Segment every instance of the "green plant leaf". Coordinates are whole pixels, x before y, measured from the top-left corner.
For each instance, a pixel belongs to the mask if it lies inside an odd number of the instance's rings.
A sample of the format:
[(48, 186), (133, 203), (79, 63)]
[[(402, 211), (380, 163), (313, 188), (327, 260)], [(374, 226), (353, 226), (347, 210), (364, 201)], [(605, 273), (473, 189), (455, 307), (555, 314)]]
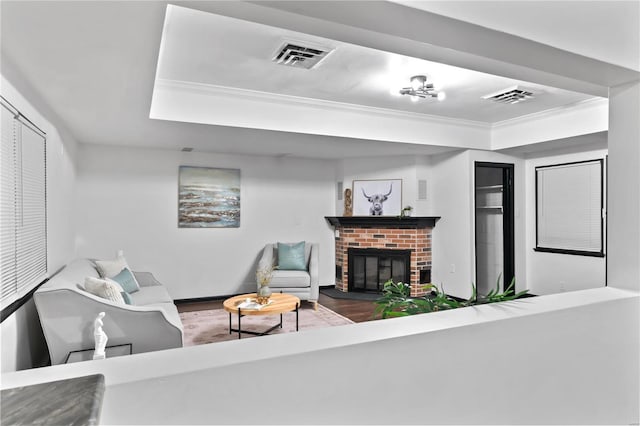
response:
[(386, 317), (400, 317), (407, 316), (411, 315), (407, 312), (401, 311), (399, 312), (393, 311), (386, 313), (389, 315)]
[(391, 279), (384, 283), (382, 295), (375, 302), (376, 306), (374, 310), (375, 314), (380, 314), (383, 318), (398, 317), (458, 308), (463, 307), (496, 302), (513, 300), (523, 296), (528, 290), (515, 293), (515, 277), (511, 282), (504, 293), (500, 293), (500, 275), (495, 289), (491, 289), (485, 297), (479, 297), (477, 288), (473, 282), (471, 298), (465, 301), (459, 301), (447, 295), (442, 284), (440, 288), (433, 284), (428, 284), (422, 287), (425, 291), (431, 292), (421, 297), (411, 297), (411, 290), (409, 285), (401, 282), (395, 283)]

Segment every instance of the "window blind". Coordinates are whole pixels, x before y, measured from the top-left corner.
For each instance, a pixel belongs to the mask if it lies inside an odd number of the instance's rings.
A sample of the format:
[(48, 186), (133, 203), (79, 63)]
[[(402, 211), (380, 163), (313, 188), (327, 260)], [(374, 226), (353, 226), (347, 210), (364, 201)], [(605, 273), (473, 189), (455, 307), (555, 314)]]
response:
[(570, 254), (584, 254), (603, 255), (603, 183), (602, 159), (582, 162), (541, 167), (536, 168), (537, 250), (546, 251), (568, 252)]
[(46, 141), (44, 135), (2, 98), (0, 165), (2, 169), (0, 175), (0, 260), (1, 304), (3, 308), (25, 295), (45, 278), (47, 273), (46, 189)]

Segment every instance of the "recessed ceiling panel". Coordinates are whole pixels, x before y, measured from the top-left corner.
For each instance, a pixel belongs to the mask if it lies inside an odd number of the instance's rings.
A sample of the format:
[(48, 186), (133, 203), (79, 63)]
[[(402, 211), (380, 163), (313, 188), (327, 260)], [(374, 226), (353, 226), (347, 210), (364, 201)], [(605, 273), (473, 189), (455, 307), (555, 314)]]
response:
[[(588, 95), (468, 70), (364, 47), (228, 17), (176, 6), (169, 6), (157, 74), (158, 79), (211, 85), (379, 108), (489, 123), (493, 123), (576, 103), (593, 97)], [(288, 44), (303, 46), (322, 46), (322, 51), (332, 53), (323, 55), (312, 68), (292, 66), (286, 67), (273, 61), (275, 52)], [(409, 85), (409, 79), (415, 75), (426, 75), (436, 88), (446, 93), (446, 100), (424, 99), (413, 102), (410, 96), (400, 96), (400, 89)], [(535, 97), (516, 103), (502, 103), (488, 102), (482, 97), (515, 86), (523, 86), (535, 93)]]

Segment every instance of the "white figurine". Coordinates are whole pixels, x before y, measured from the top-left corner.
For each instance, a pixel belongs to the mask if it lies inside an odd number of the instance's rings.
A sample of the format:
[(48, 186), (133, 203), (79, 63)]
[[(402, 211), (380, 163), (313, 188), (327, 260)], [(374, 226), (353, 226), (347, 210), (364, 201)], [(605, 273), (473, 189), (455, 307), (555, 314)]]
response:
[(95, 348), (93, 358), (94, 360), (99, 359), (106, 359), (105, 349), (108, 338), (102, 327), (103, 327), (103, 319), (105, 315), (105, 312), (100, 312), (96, 318), (94, 322), (94, 330)]

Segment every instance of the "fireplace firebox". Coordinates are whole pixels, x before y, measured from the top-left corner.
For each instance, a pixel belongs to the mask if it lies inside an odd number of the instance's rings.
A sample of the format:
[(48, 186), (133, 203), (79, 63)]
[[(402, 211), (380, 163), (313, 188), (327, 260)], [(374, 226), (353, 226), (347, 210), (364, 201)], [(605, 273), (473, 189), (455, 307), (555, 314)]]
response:
[(392, 278), (394, 282), (399, 282), (410, 283), (410, 266), (411, 250), (393, 250), (369, 248), (362, 249), (350, 248), (348, 251), (348, 290), (358, 292), (373, 292), (378, 293), (382, 291), (385, 282)]

